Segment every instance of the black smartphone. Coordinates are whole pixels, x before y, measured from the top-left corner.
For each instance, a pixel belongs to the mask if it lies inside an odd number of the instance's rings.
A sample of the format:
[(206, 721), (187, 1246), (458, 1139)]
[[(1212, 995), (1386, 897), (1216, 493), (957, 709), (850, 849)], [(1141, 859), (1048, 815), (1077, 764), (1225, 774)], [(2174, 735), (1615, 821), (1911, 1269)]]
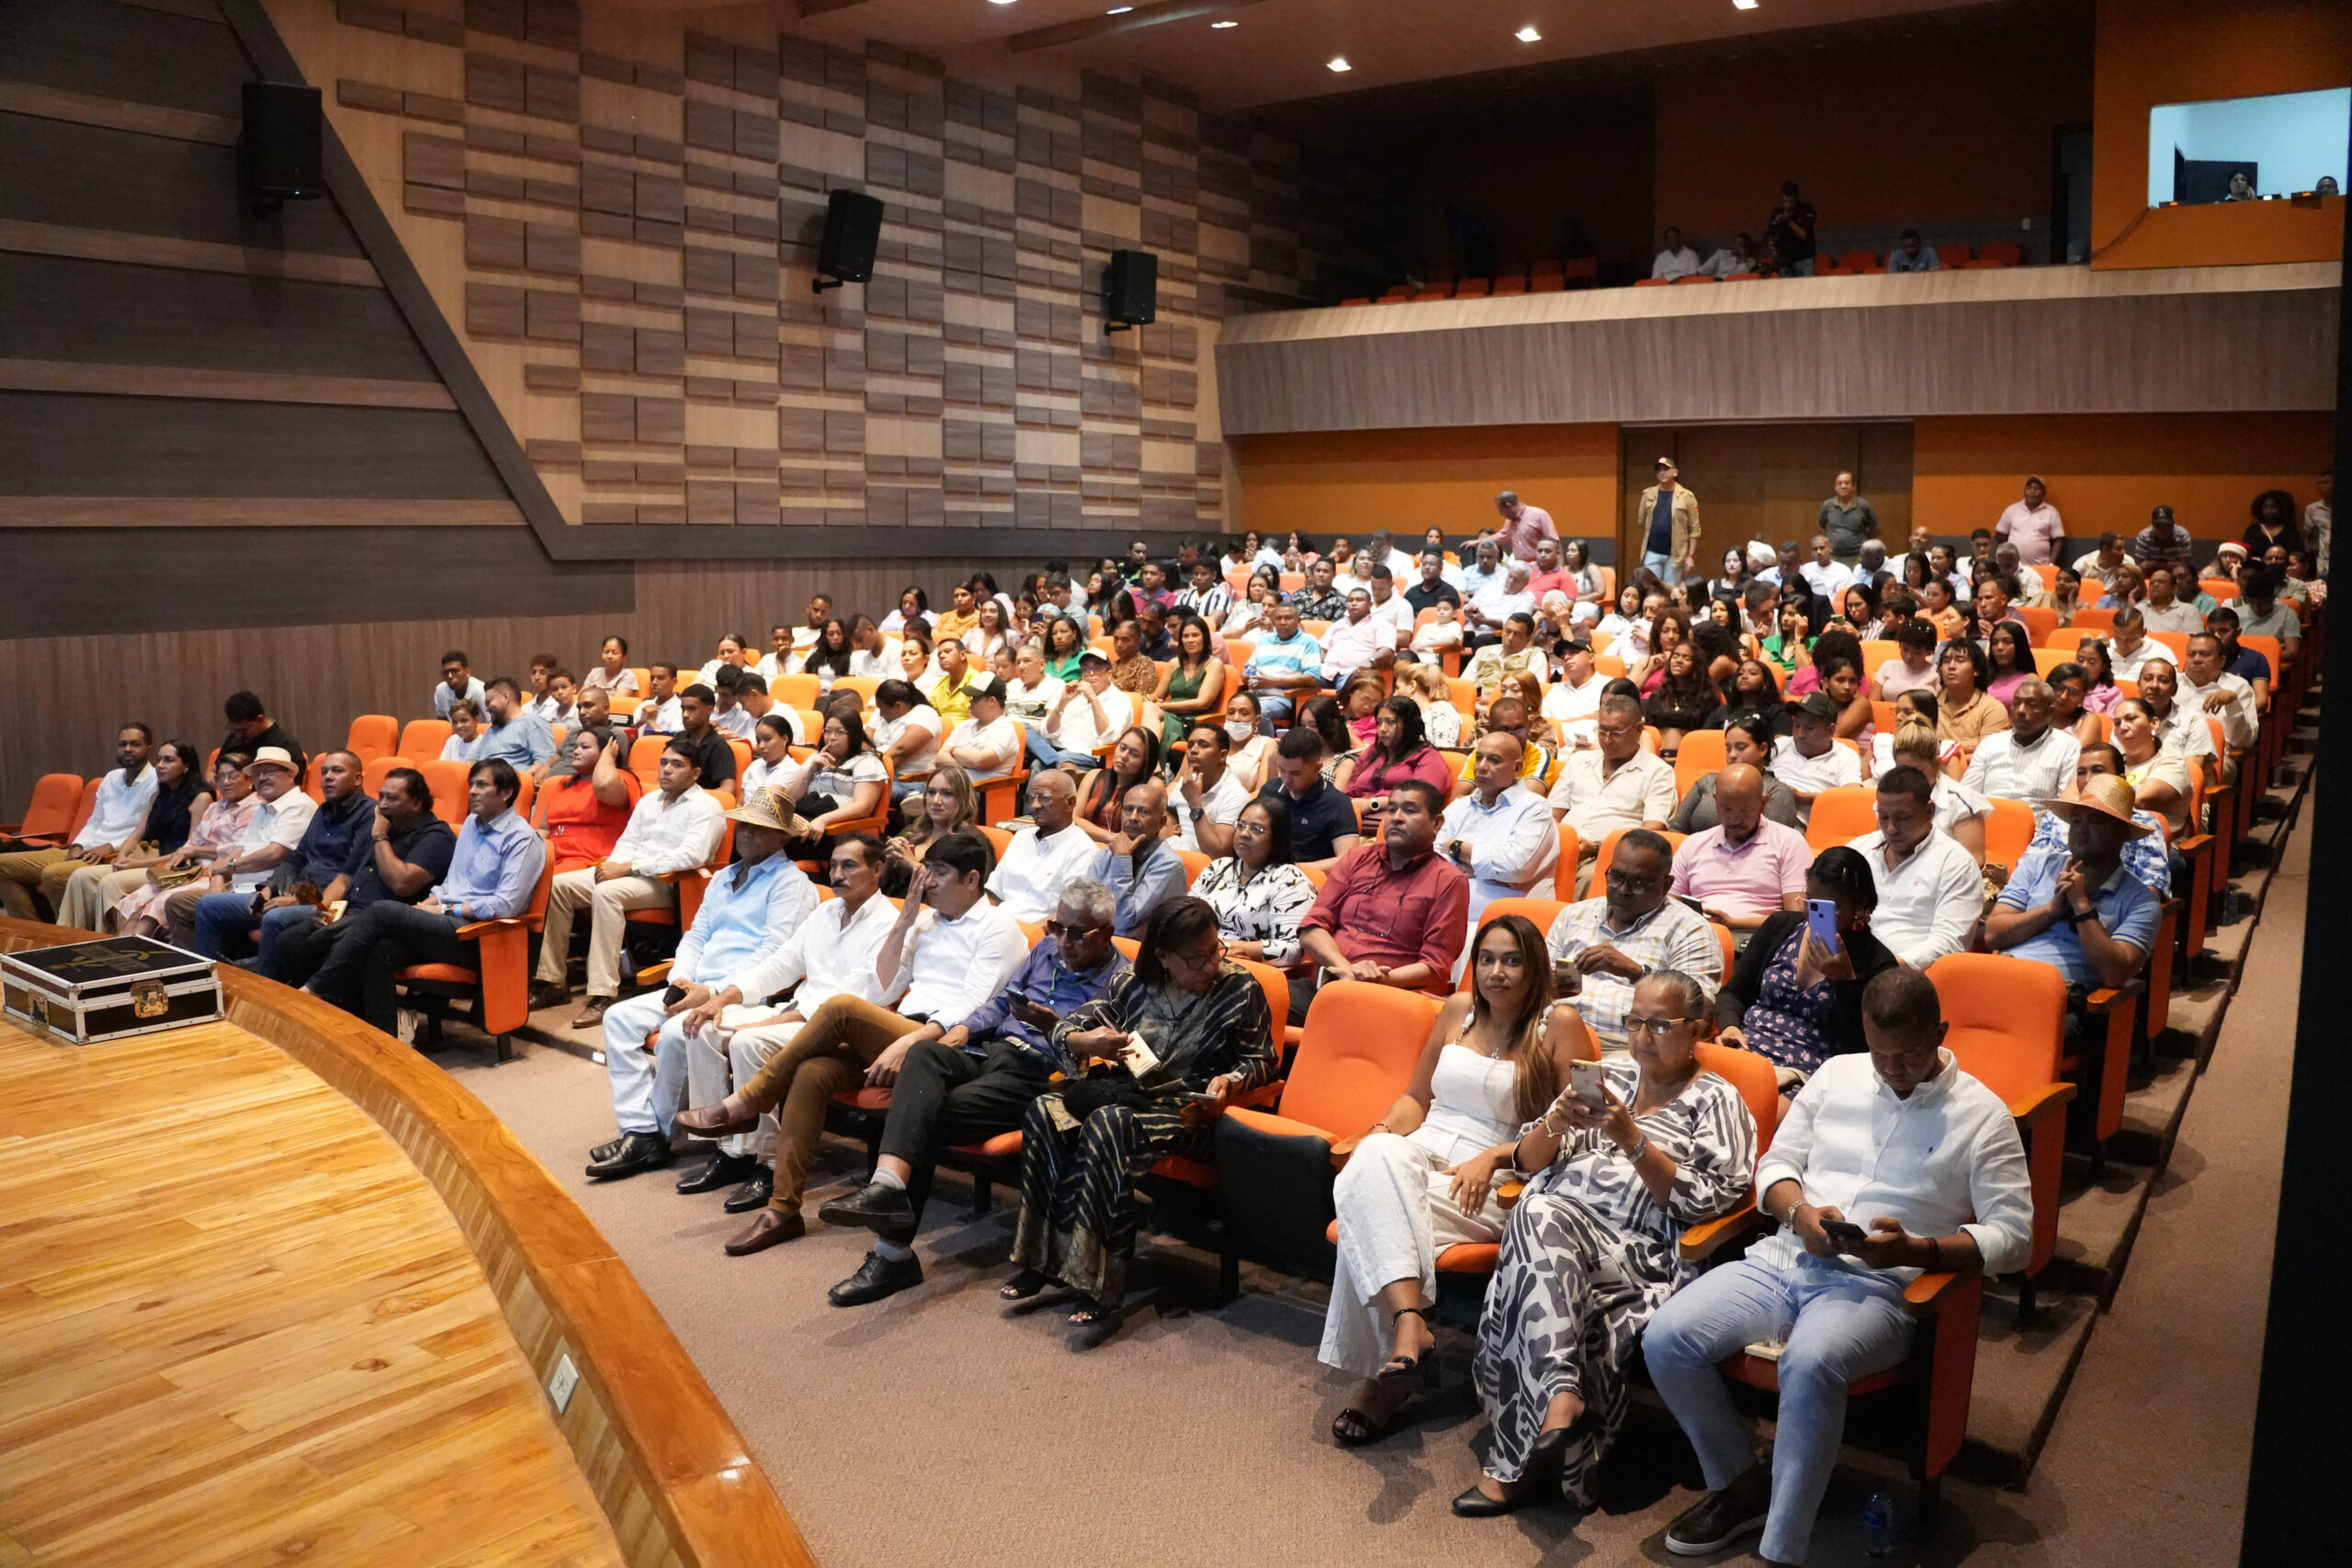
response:
[(1824, 1219), (1820, 1223), (1824, 1234), (1841, 1255), (1860, 1255), (1860, 1248), (1868, 1239), (1868, 1234), (1860, 1226), (1843, 1219)]

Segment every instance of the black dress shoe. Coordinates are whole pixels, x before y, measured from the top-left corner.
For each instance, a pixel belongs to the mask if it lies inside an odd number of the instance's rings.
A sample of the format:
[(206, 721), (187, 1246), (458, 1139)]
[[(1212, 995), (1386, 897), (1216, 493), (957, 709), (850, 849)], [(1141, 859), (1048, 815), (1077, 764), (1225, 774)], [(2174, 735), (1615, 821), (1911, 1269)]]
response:
[(916, 1224), (916, 1214), (905, 1188), (872, 1182), (853, 1193), (827, 1201), (819, 1209), (819, 1216), (825, 1224), (844, 1226), (863, 1226), (883, 1235), (910, 1231)]
[(621, 1148), (627, 1140), (627, 1134), (598, 1145), (590, 1151), (590, 1160), (592, 1164), (604, 1162), (612, 1158)]
[(869, 1251), (858, 1270), (829, 1291), (829, 1300), (835, 1305), (845, 1307), (877, 1302), (922, 1282), (923, 1276), (919, 1258), (910, 1255), (900, 1260), (887, 1259), (877, 1251)]
[(736, 1185), (748, 1176), (755, 1164), (747, 1156), (718, 1154), (680, 1179), (676, 1184), (676, 1190), (683, 1195), (694, 1195)]
[(632, 1132), (624, 1135), (617, 1149), (608, 1157), (591, 1164), (586, 1170), (587, 1178), (595, 1180), (616, 1179), (670, 1166), (674, 1157), (668, 1140), (658, 1134)]
[(1750, 1470), (1721, 1491), (1712, 1493), (1676, 1518), (1668, 1528), (1663, 1543), (1668, 1551), (1680, 1556), (1710, 1556), (1740, 1537), (1764, 1529), (1770, 1506), (1770, 1477), (1760, 1465)]
[(1452, 1511), (1461, 1517), (1486, 1517), (1510, 1514), (1549, 1492), (1555, 1495), (1568, 1447), (1589, 1428), (1589, 1411), (1566, 1427), (1543, 1431), (1532, 1445), (1521, 1477), (1507, 1485), (1502, 1498), (1491, 1497), (1475, 1485), (1453, 1500)]
[(548, 982), (534, 982), (529, 990), (528, 1006), (533, 1010), (561, 1007), (570, 1000), (571, 993), (568, 987)]
[(766, 1206), (773, 1193), (774, 1175), (772, 1168), (759, 1164), (743, 1181), (725, 1200), (722, 1206), (725, 1213), (738, 1213)]

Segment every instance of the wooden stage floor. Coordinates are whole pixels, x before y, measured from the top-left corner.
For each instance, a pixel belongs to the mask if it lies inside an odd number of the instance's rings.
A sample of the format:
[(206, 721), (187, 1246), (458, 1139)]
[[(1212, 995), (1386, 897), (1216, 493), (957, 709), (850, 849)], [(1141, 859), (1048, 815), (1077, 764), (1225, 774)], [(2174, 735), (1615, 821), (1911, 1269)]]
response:
[(430, 1568), (457, 1563), (605, 1568), (624, 1559), (475, 1258), (435, 1189), (364, 1112), (275, 1046), (224, 1022), (85, 1049), (59, 1047), (0, 1023), (0, 1567), (196, 1568), (259, 1562)]

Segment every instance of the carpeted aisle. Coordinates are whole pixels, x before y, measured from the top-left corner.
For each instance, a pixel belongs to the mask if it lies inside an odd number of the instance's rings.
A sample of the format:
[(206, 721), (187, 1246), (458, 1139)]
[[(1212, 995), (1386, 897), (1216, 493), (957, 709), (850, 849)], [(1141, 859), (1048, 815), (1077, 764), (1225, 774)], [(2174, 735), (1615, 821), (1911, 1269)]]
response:
[[(1449, 1384), (1435, 1419), (1367, 1451), (1339, 1451), (1324, 1434), (1349, 1385), (1317, 1364), (1317, 1288), (1253, 1270), (1244, 1298), (1220, 1314), (1143, 1314), (1109, 1343), (1088, 1350), (1052, 1311), (1015, 1316), (995, 1297), (1011, 1234), (1005, 1211), (967, 1224), (961, 1179), (944, 1176), (921, 1245), (926, 1285), (876, 1307), (841, 1312), (823, 1294), (859, 1263), (865, 1235), (826, 1230), (748, 1260), (724, 1258), (719, 1244), (738, 1227), (713, 1195), (681, 1199), (668, 1172), (595, 1188), (580, 1176), (587, 1148), (613, 1134), (603, 1070), (560, 1051), (532, 1047), (518, 1063), (490, 1072), (452, 1055), (450, 1066), (543, 1158), (628, 1258), (748, 1438), (822, 1562), (915, 1568), (1084, 1562), (1107, 1568), (1168, 1563), (1516, 1568), (1516, 1564), (1669, 1561), (1657, 1539), (1696, 1480), (1681, 1439), (1655, 1404), (1638, 1404), (1612, 1465), (1604, 1510), (1582, 1521), (1554, 1506), (1495, 1522), (1455, 1519), (1447, 1502), (1476, 1476), (1470, 1439), (1483, 1427), (1466, 1382), (1467, 1343), (1450, 1336)], [(1948, 1482), (1945, 1522), (1906, 1562), (2157, 1568), (2222, 1562), (2234, 1555), (2268, 1265), (2306, 871), (2300, 839), (2271, 889), (2245, 977), (2110, 1316), (2100, 1323), (2027, 1492)], [(1815, 1532), (1815, 1564), (1862, 1562), (1856, 1517), (1874, 1461), (1850, 1454)], [(862, 1152), (836, 1143), (818, 1174), (820, 1195), (862, 1169)]]

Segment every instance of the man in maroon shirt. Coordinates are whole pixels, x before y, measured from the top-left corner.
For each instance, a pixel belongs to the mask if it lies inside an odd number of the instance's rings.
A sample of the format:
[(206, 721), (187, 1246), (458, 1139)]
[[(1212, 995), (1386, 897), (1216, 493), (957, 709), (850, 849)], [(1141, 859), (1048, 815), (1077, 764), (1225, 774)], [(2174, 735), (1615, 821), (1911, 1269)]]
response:
[(1433, 853), (1444, 800), (1439, 791), (1421, 780), (1404, 780), (1391, 786), (1379, 842), (1362, 845), (1344, 853), (1331, 869), (1310, 911), (1300, 923), (1304, 951), (1334, 978), (1352, 979), (1443, 995), (1453, 990), (1454, 966), (1467, 938), (1468, 879), (1455, 865)]
[(1534, 574), (1528, 582), (1528, 590), (1540, 606), (1548, 592), (1558, 592), (1566, 594), (1572, 604), (1578, 596), (1575, 576), (1564, 569), (1561, 542), (1555, 538), (1539, 538), (1535, 545), (1536, 562)]

